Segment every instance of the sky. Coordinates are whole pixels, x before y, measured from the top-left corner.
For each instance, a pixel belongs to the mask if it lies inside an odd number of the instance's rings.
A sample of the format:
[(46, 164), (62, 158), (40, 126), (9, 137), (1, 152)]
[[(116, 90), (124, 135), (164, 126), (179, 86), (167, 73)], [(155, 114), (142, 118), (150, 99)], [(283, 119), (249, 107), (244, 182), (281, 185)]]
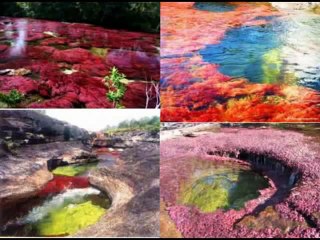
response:
[(126, 120), (137, 119), (144, 117), (160, 116), (160, 112), (159, 109), (50, 109), (46, 109), (45, 111), (48, 116), (67, 122), (71, 124), (85, 129), (89, 131), (99, 131), (103, 129), (108, 125), (111, 126), (115, 126), (122, 121)]

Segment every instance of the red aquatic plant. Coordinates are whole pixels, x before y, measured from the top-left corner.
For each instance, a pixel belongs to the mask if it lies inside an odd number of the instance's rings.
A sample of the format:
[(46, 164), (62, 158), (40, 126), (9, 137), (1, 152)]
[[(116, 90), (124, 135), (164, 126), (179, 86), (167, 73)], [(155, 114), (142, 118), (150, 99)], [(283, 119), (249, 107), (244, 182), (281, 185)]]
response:
[(48, 196), (48, 195), (60, 193), (68, 189), (79, 188), (85, 188), (89, 187), (89, 182), (87, 177), (79, 177), (59, 176), (54, 176), (54, 178), (44, 186), (38, 194), (40, 196)]
[[(121, 105), (134, 108), (144, 106), (147, 100), (145, 92), (141, 90), (149, 82), (158, 82), (160, 77), (159, 71), (160, 67), (158, 49), (159, 37), (155, 34), (111, 30), (86, 24), (74, 24), (42, 20), (11, 18), (1, 18), (0, 23), (0, 30), (5, 33), (0, 40), (7, 44), (0, 44), (0, 70), (11, 69), (23, 69), (30, 70), (22, 76), (14, 76), (10, 77), (0, 73), (0, 91), (5, 92), (16, 89), (25, 94), (28, 101), (23, 101), (18, 107), (49, 108), (63, 108), (76, 107), (99, 108), (113, 108), (113, 103), (105, 96), (108, 90), (103, 79), (109, 72), (112, 67), (118, 68), (120, 72), (124, 73), (129, 80), (126, 84), (129, 91), (125, 94)], [(20, 55), (12, 56), (11, 52), (15, 45), (10, 46), (9, 42), (16, 42), (20, 32), (25, 32), (23, 50)], [(150, 101), (149, 108), (155, 107), (156, 103)], [(22, 20), (24, 25), (19, 24)], [(36, 101), (31, 100), (35, 97)]]
[(218, 121), (239, 122), (318, 122), (320, 118), (320, 96), (319, 91), (301, 86), (293, 86), (289, 84), (253, 83), (244, 78), (233, 78), (219, 72), (219, 66), (204, 61), (198, 51), (209, 45), (219, 44), (229, 29), (244, 26), (263, 26), (269, 21), (267, 17), (282, 16), (281, 12), (275, 10), (269, 3), (231, 2), (235, 7), (234, 11), (224, 12), (218, 12), (202, 11), (195, 8), (193, 2), (187, 3), (165, 3), (161, 4), (161, 100), (162, 106), (161, 121), (181, 121), (204, 122)]

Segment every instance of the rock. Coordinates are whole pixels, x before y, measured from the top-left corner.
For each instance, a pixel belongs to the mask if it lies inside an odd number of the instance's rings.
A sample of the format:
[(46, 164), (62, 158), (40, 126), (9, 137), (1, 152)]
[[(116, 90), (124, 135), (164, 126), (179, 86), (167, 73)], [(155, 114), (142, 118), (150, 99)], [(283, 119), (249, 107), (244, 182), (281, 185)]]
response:
[(319, 2), (292, 2), (288, 3), (284, 2), (271, 2), (272, 6), (273, 6), (280, 9), (294, 9), (299, 10), (304, 9), (311, 10), (317, 7), (319, 7)]
[(155, 133), (147, 131), (130, 131), (128, 132), (123, 132), (114, 136), (107, 136), (95, 138), (93, 142), (93, 147), (98, 147), (117, 148), (128, 148), (132, 147), (138, 142), (158, 142), (159, 140), (159, 133)]
[(30, 141), (40, 141), (44, 140), (44, 135), (47, 141), (47, 142), (61, 140), (59, 141), (64, 141), (64, 130), (67, 126), (70, 130), (70, 136), (71, 140), (86, 140), (90, 138), (89, 133), (83, 129), (67, 124), (66, 123), (49, 117), (50, 116), (45, 115), (40, 112), (23, 110), (21, 111), (15, 111), (5, 110), (0, 112), (0, 135), (4, 137), (5, 136), (12, 136), (18, 139), (26, 139)]
[[(190, 138), (181, 136), (175, 139), (168, 139), (161, 142), (161, 198), (166, 206), (166, 210), (175, 226), (184, 237), (266, 237), (281, 236), (285, 237), (288, 231), (290, 236), (301, 237), (307, 237), (315, 228), (319, 227), (319, 188), (320, 184), (319, 163), (319, 155), (320, 151), (317, 139), (299, 131), (283, 130), (269, 126), (268, 128), (221, 127), (218, 131), (199, 132), (203, 129), (193, 130), (200, 135), (194, 138)], [(226, 161), (231, 163), (242, 161), (269, 179), (269, 188), (259, 191), (259, 197), (247, 203), (245, 207), (239, 210), (218, 211), (205, 213), (186, 204), (182, 206), (179, 200), (180, 186), (187, 181), (188, 176), (192, 176), (194, 170), (190, 170), (196, 165), (192, 162), (194, 158), (212, 162)], [(267, 213), (267, 216), (258, 216), (269, 206), (274, 207), (276, 218), (281, 220), (271, 221), (272, 215)], [(306, 230), (293, 232), (297, 226)], [(272, 224), (265, 227), (265, 223), (261, 229), (261, 222)], [(285, 225), (286, 233), (281, 225)], [(244, 221), (250, 219), (249, 223)]]
[(0, 45), (0, 53), (3, 52), (8, 49), (8, 46), (6, 45)]
[(13, 69), (7, 74), (10, 76), (22, 76), (26, 75), (31, 74), (31, 71), (28, 69), (22, 68), (18, 68), (20, 69)]
[(90, 163), (98, 161), (96, 155), (88, 151), (81, 149), (72, 149), (68, 151), (61, 156), (59, 157), (63, 160), (62, 161), (68, 164), (78, 164), (76, 163), (83, 164)]
[(159, 237), (159, 210), (160, 206), (159, 195), (159, 143), (153, 143), (149, 142), (145, 143), (138, 142), (131, 148), (127, 148), (122, 152), (119, 160), (113, 165), (107, 168), (102, 168), (91, 172), (89, 178), (90, 183), (109, 194), (112, 199), (112, 203), (111, 207), (105, 215), (95, 224), (78, 232), (75, 236), (84, 237), (98, 237), (102, 236), (107, 237)]
[[(90, 154), (87, 147), (83, 143), (88, 141), (90, 137), (88, 132), (84, 130), (66, 123), (49, 117), (45, 115), (41, 111), (16, 111), (4, 110), (0, 112), (0, 136), (2, 140), (0, 142), (0, 207), (11, 205), (37, 194), (46, 183), (51, 180), (52, 175), (48, 170), (55, 164), (59, 164), (59, 159), (67, 164), (70, 163), (78, 163), (89, 162), (95, 159), (93, 154)], [(65, 141), (64, 130), (69, 127), (69, 141)]]
[(0, 70), (0, 75), (8, 75), (6, 74), (10, 73), (11, 69), (3, 69), (5, 70)]

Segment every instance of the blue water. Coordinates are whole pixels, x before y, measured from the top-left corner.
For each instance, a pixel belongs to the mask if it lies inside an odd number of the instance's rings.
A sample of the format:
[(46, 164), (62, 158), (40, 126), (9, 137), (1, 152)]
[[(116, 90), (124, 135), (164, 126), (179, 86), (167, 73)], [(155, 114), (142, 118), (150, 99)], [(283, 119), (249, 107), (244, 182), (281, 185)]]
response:
[[(200, 51), (204, 61), (212, 63), (219, 64), (219, 71), (226, 75), (234, 77), (244, 77), (253, 82), (263, 82), (263, 77), (264, 73), (262, 67), (263, 55), (278, 47), (280, 43), (277, 32), (274, 31), (271, 25), (266, 25), (265, 27), (257, 26), (250, 26), (237, 28), (233, 28), (227, 31), (225, 38), (218, 44), (208, 46)], [(269, 66), (271, 69), (277, 67), (272, 65)]]
[(232, 5), (224, 2), (199, 2), (195, 3), (194, 7), (199, 10), (209, 11), (216, 12), (226, 12), (233, 11), (235, 8), (236, 7)]
[(236, 78), (243, 77), (252, 82), (259, 83), (282, 83), (302, 85), (320, 91), (320, 16), (310, 15), (305, 15), (290, 19), (279, 19), (272, 17), (268, 17), (264, 20), (270, 21), (268, 24), (260, 26), (244, 26), (229, 29), (224, 37), (219, 44), (208, 45), (203, 49), (199, 51), (205, 62), (213, 63), (219, 65), (219, 71), (224, 74)]

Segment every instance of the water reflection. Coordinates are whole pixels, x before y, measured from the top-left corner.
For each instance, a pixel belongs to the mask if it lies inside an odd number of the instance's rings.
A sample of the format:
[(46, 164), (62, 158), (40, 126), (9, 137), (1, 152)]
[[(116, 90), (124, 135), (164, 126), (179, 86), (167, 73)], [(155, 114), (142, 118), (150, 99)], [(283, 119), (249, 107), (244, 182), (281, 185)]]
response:
[[(16, 24), (17, 26), (16, 25), (18, 35), (16, 39), (14, 40), (13, 45), (10, 49), (9, 56), (12, 57), (19, 57), (23, 56), (26, 50), (26, 44), (27, 26), (27, 20), (23, 20), (25, 19), (21, 20), (18, 20)], [(12, 27), (11, 23), (8, 27), (11, 28), (13, 28)]]
[[(163, 121), (181, 121), (204, 122), (218, 121), (241, 122), (319, 122), (320, 110), (319, 106), (320, 100), (320, 37), (320, 16), (311, 11), (299, 10), (279, 10), (273, 7), (270, 3), (232, 2), (233, 10), (224, 11), (198, 9), (194, 3), (162, 3), (161, 8), (162, 23), (161, 40), (161, 80), (162, 112), (161, 117)], [(220, 3), (209, 3), (215, 7), (221, 7)]]
[(243, 26), (229, 29), (219, 44), (210, 45), (199, 51), (205, 61), (212, 63), (219, 64), (219, 71), (226, 75), (234, 77), (244, 77), (253, 82), (262, 83), (276, 83), (297, 84), (318, 90), (320, 90), (320, 57), (318, 53), (320, 52), (320, 27), (320, 17), (315, 14), (302, 11), (293, 11), (285, 13), (286, 17), (273, 17), (268, 19), (269, 23), (264, 25), (248, 26)]

